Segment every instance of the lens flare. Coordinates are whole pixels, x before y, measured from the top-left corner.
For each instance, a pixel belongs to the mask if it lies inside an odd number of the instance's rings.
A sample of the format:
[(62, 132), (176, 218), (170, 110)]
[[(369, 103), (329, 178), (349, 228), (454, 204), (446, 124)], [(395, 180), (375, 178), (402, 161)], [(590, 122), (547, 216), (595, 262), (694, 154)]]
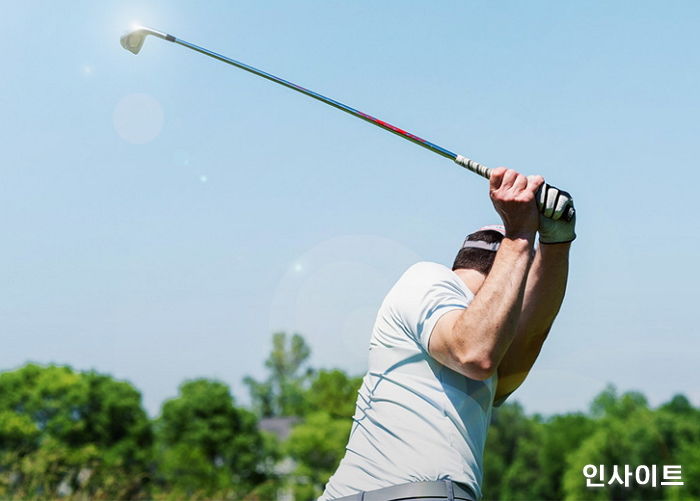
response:
[(164, 121), (164, 114), (161, 104), (149, 94), (136, 93), (125, 96), (116, 104), (113, 116), (113, 124), (118, 135), (127, 142), (134, 144), (145, 144), (150, 142), (160, 135)]

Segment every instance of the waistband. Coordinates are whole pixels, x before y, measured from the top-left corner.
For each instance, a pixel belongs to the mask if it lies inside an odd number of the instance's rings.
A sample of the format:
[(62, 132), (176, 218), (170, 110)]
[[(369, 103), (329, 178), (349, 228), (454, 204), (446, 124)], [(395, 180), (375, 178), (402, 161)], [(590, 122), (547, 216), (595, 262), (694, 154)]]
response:
[(448, 480), (432, 481), (413, 482), (355, 494), (336, 499), (333, 501), (407, 501), (418, 500), (427, 501), (436, 500), (459, 501), (478, 501), (472, 490), (465, 485)]

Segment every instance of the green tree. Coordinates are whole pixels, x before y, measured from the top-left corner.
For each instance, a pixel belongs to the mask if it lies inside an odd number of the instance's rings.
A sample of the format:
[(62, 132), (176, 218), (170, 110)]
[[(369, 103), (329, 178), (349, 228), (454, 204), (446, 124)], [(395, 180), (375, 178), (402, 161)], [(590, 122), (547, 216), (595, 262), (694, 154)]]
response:
[(304, 384), (297, 385), (294, 391), (299, 391), (294, 405), (287, 408), (288, 413), (293, 411), (300, 421), (293, 429), (287, 440), (282, 444), (281, 453), (293, 462), (293, 469), (286, 479), (286, 487), (293, 492), (295, 499), (305, 501), (317, 498), (344, 454), (357, 398), (357, 391), (362, 381), (361, 377), (350, 377), (343, 370), (331, 370), (307, 371), (304, 375)]
[[(591, 409), (592, 414), (597, 417), (594, 431), (568, 459), (564, 480), (565, 499), (572, 500), (584, 499), (617, 500), (657, 500), (663, 497), (667, 499), (698, 499), (697, 483), (691, 484), (688, 479), (698, 474), (693, 471), (697, 456), (695, 452), (700, 444), (700, 422), (697, 411), (681, 398), (676, 398), (656, 411), (649, 408), (645, 398), (637, 392), (629, 392), (618, 396), (613, 386), (609, 387), (594, 400)], [(653, 487), (649, 485), (641, 486), (632, 481), (630, 487), (625, 487), (616, 482), (609, 485), (614, 464), (621, 468), (629, 464), (632, 470), (641, 465), (658, 465), (657, 479), (662, 475), (662, 465), (682, 464), (686, 487)], [(587, 488), (582, 472), (584, 465), (605, 466), (605, 488)]]
[(568, 458), (595, 429), (594, 421), (583, 413), (569, 413), (571, 414), (556, 415), (548, 419), (543, 423), (538, 446), (537, 476), (533, 488), (537, 495), (537, 499), (557, 501), (564, 498), (563, 478)]
[(337, 369), (328, 370), (322, 369), (315, 373), (308, 388), (304, 393), (304, 413), (310, 413), (322, 411), (328, 413), (332, 418), (350, 419), (354, 414), (358, 391), (362, 382), (362, 377), (350, 377), (344, 371)]
[(631, 391), (618, 396), (617, 390), (614, 385), (608, 384), (604, 390), (595, 397), (590, 407), (590, 412), (592, 417), (609, 419), (616, 418), (625, 420), (641, 409), (648, 409), (648, 403), (645, 396), (639, 392)]
[(700, 499), (700, 409), (695, 409), (684, 395), (675, 395), (670, 401), (660, 407), (655, 414), (656, 424), (660, 432), (664, 447), (668, 449), (671, 458), (667, 464), (681, 465), (684, 486), (668, 487), (663, 488), (667, 499), (675, 500)]
[(302, 415), (304, 411), (304, 393), (310, 378), (313, 374), (313, 370), (306, 365), (311, 352), (310, 348), (301, 335), (295, 333), (289, 338), (285, 332), (273, 333), (273, 345), (272, 350), (265, 362), (269, 375), (264, 381), (258, 381), (248, 375), (244, 380), (244, 384), (248, 387), (254, 408), (261, 417), (269, 417)]
[(296, 467), (292, 480), (296, 501), (306, 501), (315, 499), (321, 494), (326, 483), (337, 467), (344, 454), (351, 426), (353, 420), (346, 418), (335, 418), (325, 411), (319, 411), (308, 415), (303, 422), (294, 428), (284, 446), (284, 452), (296, 462)]
[(152, 455), (152, 433), (149, 421), (141, 405), (141, 395), (131, 384), (94, 372), (77, 372), (66, 366), (28, 364), (20, 369), (0, 374), (0, 495), (13, 495), (19, 497), (39, 495), (54, 497), (59, 490), (63, 493), (80, 492), (93, 497), (137, 497), (144, 494), (150, 476), (149, 465)]
[[(505, 404), (499, 408), (494, 409), (484, 454), (484, 479), (483, 483), (484, 499), (491, 500), (512, 499), (512, 495), (516, 495), (518, 499), (527, 499), (538, 471), (536, 445), (539, 441), (540, 431), (538, 424), (525, 415), (521, 405), (515, 402)], [(521, 491), (526, 488), (526, 492)]]
[(236, 407), (228, 386), (221, 382), (204, 379), (195, 379), (181, 384), (178, 397), (164, 403), (161, 415), (156, 424), (156, 429), (159, 457), (159, 472), (162, 484), (161, 489), (189, 498), (205, 498), (212, 497), (238, 499), (257, 485), (266, 480), (268, 475), (266, 457), (269, 452), (262, 436), (257, 427), (257, 419), (254, 414), (244, 409)]

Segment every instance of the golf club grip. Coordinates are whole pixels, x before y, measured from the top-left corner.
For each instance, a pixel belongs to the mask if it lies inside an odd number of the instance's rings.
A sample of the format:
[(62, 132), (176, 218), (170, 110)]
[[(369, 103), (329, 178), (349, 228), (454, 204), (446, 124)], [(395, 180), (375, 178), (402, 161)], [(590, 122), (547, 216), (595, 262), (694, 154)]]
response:
[(491, 173), (491, 169), (477, 162), (465, 157), (461, 155), (456, 155), (454, 161), (459, 165), (489, 180)]
[[(454, 161), (459, 165), (489, 180), (492, 169), (489, 168), (479, 163), (461, 155), (456, 155)], [(574, 207), (569, 206), (566, 211), (561, 217), (565, 221), (569, 222), (575, 217), (575, 211)], [(539, 193), (547, 184), (543, 184), (538, 190), (537, 199), (539, 199)], [(548, 186), (552, 187), (554, 186), (550, 185)]]

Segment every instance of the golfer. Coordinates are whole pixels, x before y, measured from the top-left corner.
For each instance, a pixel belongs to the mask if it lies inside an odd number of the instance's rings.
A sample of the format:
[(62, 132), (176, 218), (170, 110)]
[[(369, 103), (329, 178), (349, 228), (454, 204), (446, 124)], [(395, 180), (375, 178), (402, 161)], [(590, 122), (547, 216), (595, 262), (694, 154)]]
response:
[[(523, 382), (536, 359), (562, 303), (567, 283), (569, 247), (575, 236), (575, 222), (558, 218), (574, 203), (568, 194), (551, 187), (541, 190), (538, 201), (535, 194), (544, 181), (539, 175), (526, 177), (510, 169), (497, 168), (490, 177), (490, 199), (504, 226), (486, 227), (468, 236), (451, 269), (437, 263), (421, 262), (410, 267), (389, 292), (379, 310), (370, 340), (369, 367), (360, 389), (346, 453), (318, 501), (477, 500), (481, 497), (484, 446), (493, 406), (501, 404)], [(540, 246), (534, 246), (538, 232)]]

